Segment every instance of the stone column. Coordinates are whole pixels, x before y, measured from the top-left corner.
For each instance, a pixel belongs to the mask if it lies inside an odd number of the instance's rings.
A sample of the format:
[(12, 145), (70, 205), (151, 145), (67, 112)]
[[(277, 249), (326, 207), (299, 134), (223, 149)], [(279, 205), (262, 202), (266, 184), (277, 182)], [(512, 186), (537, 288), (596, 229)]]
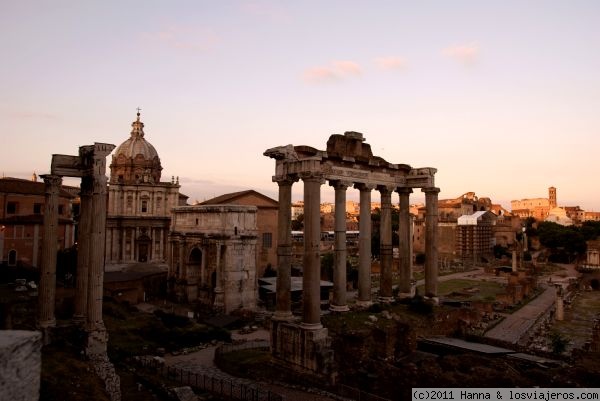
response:
[(280, 321), (288, 321), (292, 319), (291, 304), (291, 272), (292, 250), (291, 227), (291, 191), (294, 180), (288, 178), (277, 181), (279, 188), (279, 194), (278, 198), (279, 206), (278, 214), (277, 261), (276, 296), (276, 310), (272, 318)]
[(561, 284), (555, 284), (556, 293), (555, 306), (555, 320), (560, 321), (564, 320), (564, 292), (563, 288)]
[(391, 203), (391, 195), (394, 188), (382, 187), (378, 187), (381, 195), (381, 209), (380, 232), (380, 289), (379, 298), (381, 302), (390, 302), (393, 300), (392, 285), (392, 263), (393, 259), (392, 242), (392, 226)]
[(412, 258), (411, 245), (412, 241), (411, 228), (411, 221), (409, 209), (409, 197), (412, 192), (412, 188), (398, 188), (398, 192), (400, 197), (399, 206), (399, 268), (400, 274), (399, 297), (404, 298), (413, 296), (411, 283), (412, 279)]
[(187, 272), (185, 266), (185, 237), (181, 237), (179, 240), (179, 268), (177, 274), (177, 278), (180, 279), (187, 279)]
[(89, 270), (92, 222), (92, 193), (93, 191), (92, 178), (88, 176), (84, 176), (81, 181), (80, 202), (80, 212), (77, 263), (76, 283), (74, 313), (73, 320), (82, 324), (86, 321), (87, 317), (88, 287), (88, 278)]
[(426, 220), (425, 218), (426, 232), (425, 244), (426, 250), (425, 273), (425, 296), (437, 301), (438, 255), (438, 198), (439, 188), (433, 187), (421, 189), (425, 193), (426, 201)]
[(301, 176), (304, 183), (304, 246), (303, 269), (303, 313), (301, 326), (306, 329), (314, 330), (322, 328), (320, 320), (320, 211), (320, 188), (322, 181), (321, 175), (311, 173), (306, 173)]
[(39, 310), (38, 325), (41, 330), (56, 326), (55, 313), (56, 272), (57, 250), (58, 208), (58, 201), (62, 178), (55, 175), (41, 175), (45, 184), (45, 204), (43, 220), (43, 231), (42, 254), (39, 291), (38, 302), (39, 300)]
[(219, 240), (216, 244), (216, 256), (215, 277), (216, 281), (214, 290), (215, 296), (214, 307), (225, 307), (225, 298), (224, 291), (221, 285), (223, 277), (223, 271), (222, 250), (223, 246)]
[(95, 144), (93, 153), (92, 182), (93, 189), (92, 202), (92, 219), (90, 239), (90, 254), (88, 277), (88, 299), (87, 328), (89, 332), (87, 350), (88, 355), (97, 354), (106, 352), (107, 335), (102, 316), (103, 286), (104, 274), (105, 236), (107, 208), (107, 192), (106, 159), (115, 146), (106, 144)]
[(334, 181), (329, 184), (335, 188), (335, 213), (334, 217), (335, 231), (334, 257), (333, 298), (330, 308), (331, 311), (340, 312), (344, 312), (349, 310), (347, 303), (347, 282), (346, 267), (347, 259), (346, 236), (346, 190), (352, 183), (340, 181)]
[(360, 193), (359, 230), (359, 261), (358, 284), (358, 298), (357, 305), (364, 307), (371, 305), (372, 301), (371, 296), (371, 239), (372, 232), (371, 215), (371, 190), (374, 189), (373, 186), (362, 184), (356, 184), (355, 188), (359, 189)]

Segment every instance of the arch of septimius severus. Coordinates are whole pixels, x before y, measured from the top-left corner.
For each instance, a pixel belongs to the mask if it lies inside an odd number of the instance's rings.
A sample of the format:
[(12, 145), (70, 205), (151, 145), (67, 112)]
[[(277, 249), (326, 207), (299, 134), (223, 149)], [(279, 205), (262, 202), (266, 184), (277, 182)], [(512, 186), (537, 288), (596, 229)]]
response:
[[(394, 164), (374, 155), (361, 133), (347, 132), (343, 135), (331, 135), (325, 151), (306, 146), (287, 145), (269, 149), (263, 154), (276, 160), (276, 170), (272, 180), (279, 185), (278, 256), (276, 296), (276, 307), (271, 330), (273, 356), (284, 362), (316, 373), (328, 373), (333, 353), (328, 347), (327, 329), (322, 326), (320, 319), (320, 187), (326, 182), (335, 189), (334, 287), (331, 310), (343, 312), (348, 310), (346, 298), (346, 192), (351, 186), (360, 192), (358, 306), (368, 306), (371, 302), (371, 194), (373, 190), (379, 191), (381, 196), (381, 278), (379, 298), (382, 302), (392, 301), (392, 226), (391, 221), (392, 193), (399, 193), (400, 218), (399, 227), (400, 249), (400, 294), (406, 296), (411, 292), (412, 265), (409, 197), (415, 187), (425, 192), (426, 206), (426, 241), (425, 296), (437, 301), (437, 203), (439, 190), (434, 183), (435, 168), (414, 168), (405, 164)], [(291, 186), (299, 180), (303, 180), (304, 196), (304, 238), (302, 312), (300, 323), (296, 323), (291, 310), (290, 282), (292, 254), (291, 223)]]

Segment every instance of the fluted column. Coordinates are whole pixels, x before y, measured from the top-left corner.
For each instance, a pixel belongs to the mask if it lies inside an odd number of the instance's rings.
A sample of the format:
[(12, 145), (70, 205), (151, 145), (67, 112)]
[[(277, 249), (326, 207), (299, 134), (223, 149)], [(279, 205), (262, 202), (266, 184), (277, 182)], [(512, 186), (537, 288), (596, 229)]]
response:
[(216, 281), (214, 290), (215, 296), (214, 306), (218, 307), (222, 307), (225, 305), (224, 292), (223, 287), (222, 289), (223, 273), (222, 246), (221, 242), (217, 241), (216, 246), (216, 256), (215, 277)]
[(88, 330), (95, 331), (105, 331), (102, 317), (103, 281), (104, 273), (104, 256), (105, 236), (106, 214), (106, 177), (103, 175), (96, 175), (93, 179), (92, 212), (90, 236), (91, 244), (89, 248), (88, 294), (88, 313), (87, 318), (88, 326)]
[(185, 263), (185, 236), (184, 236), (179, 239), (179, 270), (177, 273), (178, 279), (187, 279), (187, 273)]
[(78, 322), (83, 323), (87, 320), (88, 285), (89, 263), (91, 241), (92, 219), (92, 195), (93, 191), (92, 178), (88, 176), (84, 176), (81, 181), (80, 202), (80, 215), (78, 237), (78, 243), (76, 283), (74, 313), (73, 319)]
[(92, 198), (92, 210), (89, 253), (90, 257), (89, 263), (88, 282), (87, 328), (91, 333), (88, 337), (88, 353), (92, 354), (106, 351), (107, 336), (102, 316), (103, 288), (104, 279), (105, 231), (106, 227), (107, 199), (106, 158), (115, 147), (115, 145), (95, 143), (93, 147), (93, 159), (91, 168), (93, 193)]
[(379, 187), (381, 198), (380, 242), (380, 288), (379, 299), (383, 302), (390, 302), (393, 300), (392, 285), (392, 260), (393, 256), (392, 245), (392, 227), (391, 204), (391, 195), (394, 188)]
[(278, 201), (279, 205), (278, 216), (277, 276), (276, 281), (276, 310), (272, 319), (283, 321), (288, 321), (292, 319), (291, 302), (291, 273), (292, 251), (291, 226), (291, 212), (292, 186), (295, 180), (287, 178), (287, 179), (278, 180), (279, 192)]
[(42, 329), (56, 326), (55, 313), (56, 271), (57, 249), (58, 211), (58, 201), (60, 188), (62, 181), (61, 177), (54, 175), (41, 175), (45, 184), (45, 204), (43, 222), (42, 259), (40, 276), (39, 297), (38, 295), (39, 307), (38, 326)]
[(411, 245), (412, 241), (411, 228), (411, 221), (409, 209), (409, 199), (412, 192), (412, 188), (398, 188), (399, 198), (399, 273), (400, 277), (399, 290), (399, 297), (410, 297), (412, 290), (411, 286), (412, 276), (412, 258)]
[(322, 328), (320, 320), (320, 211), (320, 188), (322, 181), (321, 176), (317, 174), (307, 173), (301, 176), (304, 183), (304, 246), (303, 269), (303, 306), (302, 327), (308, 329), (318, 329)]
[(367, 306), (372, 303), (371, 294), (371, 237), (372, 233), (371, 214), (371, 190), (374, 189), (372, 185), (358, 184), (354, 187), (360, 190), (359, 232), (359, 260), (358, 283), (358, 299), (357, 304), (360, 306)]
[(347, 259), (346, 236), (346, 193), (347, 189), (351, 184), (348, 182), (334, 181), (329, 184), (334, 187), (335, 193), (335, 213), (334, 218), (335, 232), (334, 257), (333, 298), (330, 310), (338, 312), (344, 312), (349, 310), (347, 303), (347, 280), (346, 267)]
[(426, 214), (425, 218), (426, 232), (425, 245), (426, 249), (425, 272), (425, 296), (435, 299), (437, 298), (438, 264), (438, 198), (439, 188), (431, 187), (433, 188), (424, 188), (421, 190), (425, 193), (426, 203)]

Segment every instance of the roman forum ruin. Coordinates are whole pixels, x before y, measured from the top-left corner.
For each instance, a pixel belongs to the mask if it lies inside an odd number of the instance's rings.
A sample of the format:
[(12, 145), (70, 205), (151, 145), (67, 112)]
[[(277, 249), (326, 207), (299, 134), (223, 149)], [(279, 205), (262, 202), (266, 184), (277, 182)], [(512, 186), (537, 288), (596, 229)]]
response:
[(57, 234), (58, 212), (58, 198), (63, 176), (81, 178), (81, 214), (79, 227), (78, 254), (74, 313), (73, 320), (84, 325), (88, 335), (88, 342), (86, 351), (89, 355), (106, 353), (107, 336), (102, 317), (103, 280), (104, 276), (104, 245), (106, 218), (106, 199), (107, 195), (106, 158), (116, 146), (111, 144), (95, 143), (94, 145), (80, 146), (78, 156), (62, 155), (52, 155), (51, 173), (43, 176), (45, 187), (44, 233), (42, 247), (43, 262), (40, 276), (38, 325), (44, 333), (45, 341), (49, 341), (48, 337), (49, 329), (56, 326), (55, 309)]
[[(325, 152), (308, 146), (281, 146), (265, 150), (264, 155), (276, 160), (274, 180), (279, 185), (278, 256), (276, 295), (276, 310), (272, 320), (271, 335), (271, 347), (273, 356), (283, 363), (301, 370), (329, 376), (333, 356), (328, 335), (320, 320), (320, 186), (327, 181), (335, 190), (334, 286), (331, 310), (341, 312), (349, 310), (346, 298), (346, 190), (352, 186), (360, 192), (358, 307), (367, 307), (372, 303), (371, 288), (371, 190), (378, 190), (381, 195), (381, 279), (379, 297), (380, 302), (393, 301), (392, 284), (392, 229), (391, 218), (392, 192), (399, 192), (400, 221), (399, 226), (400, 248), (400, 275), (399, 296), (406, 297), (411, 295), (412, 264), (409, 201), (413, 188), (421, 188), (426, 200), (426, 238), (425, 297), (437, 303), (437, 205), (439, 189), (434, 184), (435, 168), (414, 168), (405, 164), (394, 164), (374, 155), (360, 132), (347, 132), (343, 135), (331, 135)], [(291, 232), (291, 186), (301, 179), (304, 186), (304, 238), (302, 312), (300, 322), (292, 315), (290, 290), (292, 245)]]

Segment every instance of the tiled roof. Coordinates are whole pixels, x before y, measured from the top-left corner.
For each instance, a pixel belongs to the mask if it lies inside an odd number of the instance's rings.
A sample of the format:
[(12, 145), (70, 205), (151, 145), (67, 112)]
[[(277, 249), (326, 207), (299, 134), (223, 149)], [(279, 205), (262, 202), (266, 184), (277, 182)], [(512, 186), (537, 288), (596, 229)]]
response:
[(221, 204), (225, 204), (240, 198), (246, 195), (255, 195), (262, 198), (267, 200), (275, 204), (278, 202), (273, 199), (254, 190), (243, 190), (245, 191), (240, 191), (226, 194), (201, 202), (200, 205), (208, 205)]
[[(6, 177), (8, 178), (0, 178), (0, 193), (6, 193), (30, 195), (37, 195), (44, 196), (45, 192), (45, 184), (42, 182), (36, 182), (30, 180)], [(72, 198), (76, 197), (63, 189), (61, 189), (60, 194), (61, 197)]]

